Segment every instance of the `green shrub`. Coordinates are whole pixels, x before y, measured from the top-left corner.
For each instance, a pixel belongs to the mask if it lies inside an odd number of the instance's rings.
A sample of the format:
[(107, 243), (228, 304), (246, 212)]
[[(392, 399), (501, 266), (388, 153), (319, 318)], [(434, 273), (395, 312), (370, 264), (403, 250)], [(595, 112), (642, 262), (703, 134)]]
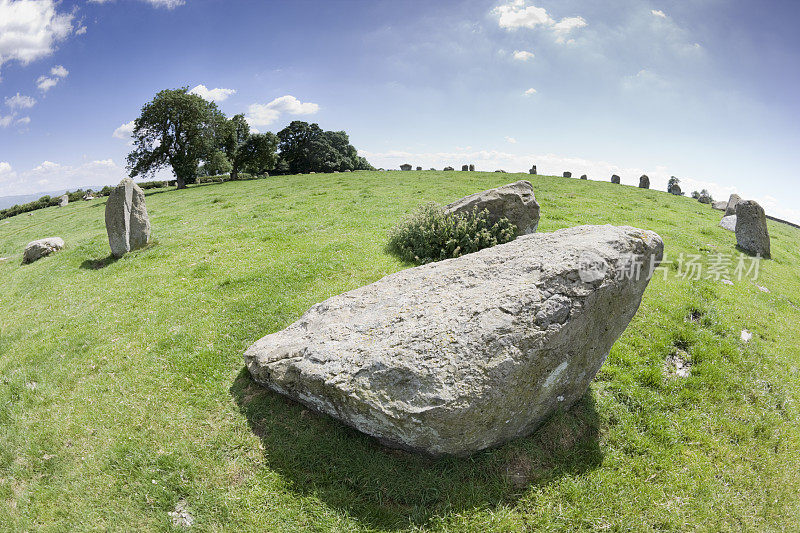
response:
[(389, 249), (404, 260), (422, 264), (457, 257), (499, 244), (507, 243), (515, 238), (517, 228), (505, 218), (500, 219), (496, 224), (491, 224), (488, 219), (489, 213), (485, 210), (478, 213), (477, 208), (471, 213), (464, 215), (449, 214), (439, 204), (431, 203), (422, 206), (408, 218), (392, 229), (389, 240)]

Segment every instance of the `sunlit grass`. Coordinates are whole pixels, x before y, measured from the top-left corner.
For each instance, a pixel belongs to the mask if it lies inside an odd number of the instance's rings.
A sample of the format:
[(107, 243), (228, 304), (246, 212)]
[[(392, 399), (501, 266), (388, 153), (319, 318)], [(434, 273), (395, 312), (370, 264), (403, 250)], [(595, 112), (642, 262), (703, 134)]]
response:
[[(490, 187), (530, 177), (542, 209), (541, 232), (581, 224), (624, 224), (654, 230), (664, 238), (668, 260), (696, 254), (736, 253), (734, 235), (716, 226), (722, 214), (687, 198), (606, 183), (539, 176), (450, 172), (366, 172), (351, 174), (288, 176), (147, 193), (155, 245), (111, 261), (103, 220), (104, 200), (45, 209), (0, 223), (0, 290), (0, 530), (168, 529), (175, 502), (184, 497), (199, 530), (293, 531), (300, 530), (516, 530), (530, 528), (561, 530), (757, 530), (791, 528), (800, 523), (800, 435), (797, 408), (800, 354), (800, 230), (769, 222), (774, 260), (762, 264), (758, 285), (746, 279), (729, 286), (714, 280), (682, 280), (675, 265), (651, 282), (639, 313), (614, 348), (586, 398), (569, 412), (558, 414), (535, 435), (466, 459), (430, 460), (381, 448), (373, 440), (254, 385), (243, 368), (242, 352), (254, 341), (291, 323), (315, 303), (408, 266), (386, 252), (387, 231), (416, 206), (429, 201), (444, 203)], [(67, 249), (30, 265), (20, 265), (25, 243), (46, 236), (64, 237)], [(689, 377), (670, 375), (665, 360), (677, 352), (692, 365)], [(739, 340), (744, 328), (755, 334), (748, 345)]]

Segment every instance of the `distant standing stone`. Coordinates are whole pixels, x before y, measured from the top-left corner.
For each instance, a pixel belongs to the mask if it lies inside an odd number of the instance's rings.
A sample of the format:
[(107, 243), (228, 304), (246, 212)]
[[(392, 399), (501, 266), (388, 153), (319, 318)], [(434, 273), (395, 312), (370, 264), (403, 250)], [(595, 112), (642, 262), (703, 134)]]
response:
[(736, 207), (742, 200), (740, 196), (736, 194), (732, 194), (729, 198), (727, 204), (725, 216), (730, 216), (736, 214)]
[(469, 170), (470, 172), (474, 172), (475, 170), (475, 166), (474, 164), (470, 164), (469, 166)]
[(571, 172), (567, 171), (566, 170), (563, 174), (563, 177), (567, 178), (571, 178), (572, 176)]
[(620, 184), (621, 182), (620, 176), (616, 175), (612, 175), (611, 180), (612, 183), (615, 184)]
[(51, 254), (64, 248), (65, 244), (62, 238), (56, 237), (51, 237), (30, 242), (25, 248), (23, 256), (23, 264), (31, 263), (41, 258)]
[(753, 254), (759, 254), (764, 257), (770, 257), (770, 241), (764, 209), (755, 201), (749, 200), (739, 202), (736, 207), (736, 236), (739, 247)]
[(529, 174), (533, 174), (533, 175), (537, 174), (537, 169), (536, 165), (532, 165), (531, 169), (529, 170)]
[(67, 206), (69, 203), (69, 199), (68, 195), (65, 194), (60, 197), (60, 201), (59, 206), (62, 207)]
[(669, 189), (669, 193), (674, 195), (678, 195), (678, 196), (682, 195), (682, 191), (680, 187), (677, 183), (674, 183)]
[(462, 169), (460, 170), (465, 171), (469, 171), (469, 165), (462, 165)]
[(736, 215), (729, 215), (731, 216), (726, 216), (721, 219), (719, 226), (729, 231), (734, 232), (736, 231), (736, 227), (737, 219)]
[(711, 196), (710, 196), (706, 194), (702, 194), (698, 199), (698, 202), (704, 204), (711, 204), (713, 200), (712, 200)]
[(454, 168), (450, 166), (446, 166), (448, 167), (444, 167), (443, 171), (454, 171)]
[(412, 165), (408, 164), (403, 164), (399, 166), (402, 171), (411, 171), (412, 169)]
[(647, 175), (643, 175), (640, 177), (639, 188), (648, 189), (650, 188), (650, 180), (648, 176)]
[(588, 180), (588, 178), (586, 174), (582, 175), (581, 175), (580, 179), (583, 180)]
[(421, 166), (417, 166), (416, 169), (416, 171), (422, 171), (422, 167)]
[(145, 203), (145, 197), (142, 189), (129, 178), (125, 178), (120, 183), (111, 193), (106, 203), (105, 218), (106, 227), (112, 254), (116, 257), (121, 257), (128, 252), (143, 247), (149, 242), (150, 232), (150, 223)]

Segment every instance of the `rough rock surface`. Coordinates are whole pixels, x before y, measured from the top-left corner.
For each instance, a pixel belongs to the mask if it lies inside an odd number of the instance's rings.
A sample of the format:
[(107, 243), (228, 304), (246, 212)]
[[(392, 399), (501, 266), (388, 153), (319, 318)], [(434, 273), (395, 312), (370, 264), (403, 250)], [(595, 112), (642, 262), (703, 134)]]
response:
[(736, 215), (732, 215), (728, 216), (724, 216), (720, 222), (720, 227), (732, 232), (736, 231), (737, 218)]
[(726, 211), (728, 203), (727, 201), (716, 201), (712, 203), (712, 208), (716, 210), (725, 211)]
[(588, 176), (585, 174), (583, 175), (581, 175), (580, 179), (583, 180), (588, 180)]
[(150, 232), (150, 223), (145, 203), (145, 197), (142, 189), (129, 178), (125, 178), (120, 183), (111, 193), (106, 203), (105, 216), (106, 227), (112, 254), (116, 257), (121, 257), (128, 252), (145, 246), (149, 242)]
[(647, 175), (643, 175), (640, 177), (639, 188), (648, 189), (650, 188), (650, 180), (648, 176)]
[(51, 237), (30, 242), (26, 246), (23, 255), (23, 263), (31, 263), (41, 258), (64, 248), (65, 244), (63, 239), (58, 237)]
[[(243, 356), (254, 381), (373, 436), (388, 445), (435, 455), (449, 454), (461, 456), (532, 433), (555, 409), (566, 409), (583, 396), (613, 345), (638, 310), (652, 264), (661, 260), (663, 243), (657, 234), (629, 227), (581, 226), (550, 233), (526, 235), (511, 242), (457, 258), (408, 269), (312, 306), (297, 322), (254, 343)], [(645, 257), (642, 277), (619, 276), (631, 268), (631, 257)]]
[(620, 176), (616, 175), (612, 175), (611, 180), (611, 182), (615, 184), (619, 184), (621, 183), (621, 179)]
[(729, 198), (729, 200), (727, 204), (725, 216), (730, 216), (736, 214), (736, 207), (742, 200), (740, 196), (736, 194), (732, 194)]
[(563, 177), (566, 178), (570, 178), (572, 177), (572, 173), (568, 171), (564, 171), (566, 172), (563, 172)]
[(69, 196), (65, 194), (60, 197), (60, 200), (59, 207), (63, 207), (68, 205), (69, 203)]
[(472, 212), (476, 207), (478, 211), (488, 210), (490, 222), (494, 223), (504, 217), (517, 227), (517, 234), (522, 235), (535, 232), (538, 226), (540, 215), (540, 207), (535, 198), (531, 183), (524, 179), (514, 183), (470, 195), (446, 206), (445, 210), (450, 213), (465, 214)]
[(769, 257), (771, 248), (765, 213), (764, 209), (755, 201), (749, 200), (739, 202), (736, 207), (736, 224), (735, 228), (737, 243), (739, 247), (748, 252), (754, 254), (759, 254), (764, 257)]
[(670, 187), (668, 192), (671, 194), (679, 196), (682, 195), (682, 190), (680, 186), (676, 183)]
[(706, 194), (703, 194), (699, 196), (698, 201), (699, 203), (706, 204), (712, 204), (713, 200), (712, 197)]
[(537, 170), (536, 165), (532, 165), (531, 169), (529, 169), (529, 174), (535, 175), (537, 174)]

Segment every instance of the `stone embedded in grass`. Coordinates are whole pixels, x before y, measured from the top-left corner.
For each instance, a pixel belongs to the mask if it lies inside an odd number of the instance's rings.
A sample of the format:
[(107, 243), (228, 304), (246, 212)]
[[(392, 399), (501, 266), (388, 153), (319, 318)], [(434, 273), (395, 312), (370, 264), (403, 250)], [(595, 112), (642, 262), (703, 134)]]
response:
[(740, 337), (742, 342), (747, 343), (752, 339), (753, 335), (753, 334), (746, 329), (741, 331), (741, 335)]
[(742, 200), (740, 196), (736, 194), (732, 194), (729, 198), (727, 203), (725, 216), (731, 216), (736, 214), (736, 207)]
[(111, 193), (108, 198), (105, 211), (105, 222), (111, 250), (113, 255), (118, 258), (130, 251), (146, 246), (150, 237), (150, 223), (145, 202), (145, 197), (141, 188), (129, 178), (125, 178), (120, 183)]
[(177, 502), (174, 510), (167, 513), (171, 518), (173, 526), (176, 527), (189, 528), (193, 525), (195, 520), (193, 516), (189, 513), (186, 500), (182, 499)]
[(757, 254), (763, 257), (770, 257), (771, 250), (769, 233), (764, 209), (755, 201), (750, 200), (739, 202), (736, 207), (736, 223), (735, 230), (738, 247), (752, 254)]
[(737, 219), (736, 215), (729, 215), (731, 216), (726, 216), (721, 219), (719, 226), (729, 231), (734, 232), (736, 231), (736, 227)]
[[(582, 226), (545, 234), (533, 234), (462, 257), (400, 271), (367, 286), (331, 298), (310, 308), (297, 322), (254, 343), (243, 356), (254, 381), (346, 423), (388, 445), (435, 455), (449, 454), (462, 456), (530, 434), (557, 409), (567, 409), (584, 395), (614, 343), (636, 313), (649, 280), (647, 274), (662, 260), (663, 242), (657, 234), (629, 227)], [(583, 282), (581, 273), (589, 261), (599, 274)], [(626, 276), (640, 264), (642, 276)]]
[(58, 237), (51, 237), (30, 242), (26, 246), (23, 255), (23, 264), (31, 263), (41, 258), (49, 255), (64, 248), (65, 244), (63, 239)]
[(490, 213), (488, 219), (491, 224), (495, 224), (502, 218), (506, 218), (517, 227), (517, 235), (533, 233), (537, 230), (540, 217), (540, 207), (536, 200), (531, 183), (524, 180), (470, 195), (450, 204), (445, 207), (446, 212), (456, 214), (464, 214), (471, 213), (476, 207), (479, 212), (485, 209)]
[(688, 377), (691, 373), (691, 365), (689, 353), (679, 349), (677, 349), (668, 356), (665, 362), (667, 373), (673, 375), (680, 377)]

